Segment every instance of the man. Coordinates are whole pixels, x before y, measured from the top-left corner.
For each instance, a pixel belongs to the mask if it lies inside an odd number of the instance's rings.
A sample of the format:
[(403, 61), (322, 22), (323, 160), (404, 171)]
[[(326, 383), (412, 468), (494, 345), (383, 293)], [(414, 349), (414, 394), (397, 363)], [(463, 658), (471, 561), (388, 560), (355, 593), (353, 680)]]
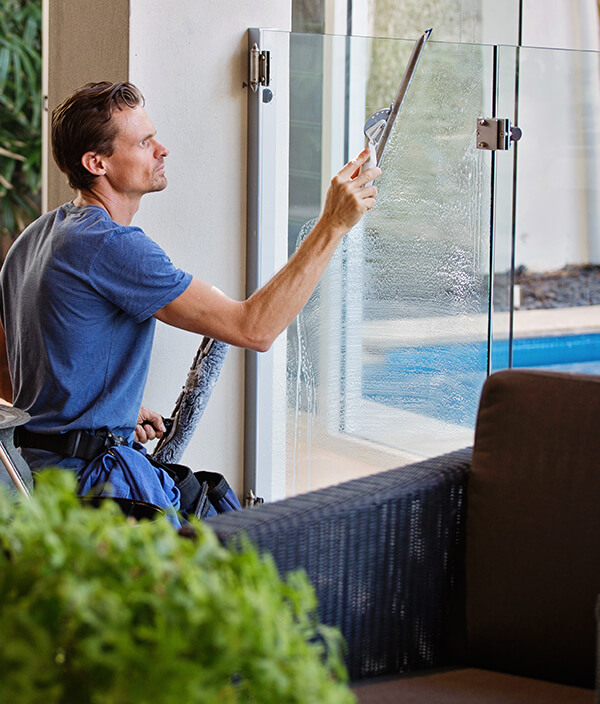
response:
[(21, 441), (24, 455), (34, 469), (53, 465), (82, 470), (99, 447), (108, 446), (113, 436), (144, 442), (166, 431), (159, 415), (141, 407), (156, 320), (241, 347), (264, 352), (302, 309), (342, 238), (374, 204), (377, 189), (369, 183), (381, 173), (377, 168), (358, 173), (368, 158), (367, 149), (333, 178), (322, 214), (315, 227), (286, 265), (265, 285), (244, 301), (233, 300), (212, 286), (175, 267), (161, 248), (140, 229), (130, 225), (143, 195), (166, 188), (165, 159), (169, 152), (157, 139), (155, 128), (144, 108), (144, 98), (132, 83), (100, 83), (82, 86), (53, 111), (51, 137), (54, 158), (76, 192), (74, 200), (40, 217), (25, 230), (10, 250), (0, 274), (0, 318), (5, 334), (14, 405), (32, 415)]

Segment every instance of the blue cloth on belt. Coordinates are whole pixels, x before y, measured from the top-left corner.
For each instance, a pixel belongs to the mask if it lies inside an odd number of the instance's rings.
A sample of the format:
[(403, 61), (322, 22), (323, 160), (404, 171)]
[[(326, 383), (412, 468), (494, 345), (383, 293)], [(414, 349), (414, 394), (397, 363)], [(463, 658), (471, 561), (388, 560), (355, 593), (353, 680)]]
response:
[(89, 495), (122, 499), (130, 499), (151, 504), (165, 510), (169, 519), (177, 529), (181, 524), (176, 512), (180, 507), (180, 493), (172, 478), (162, 469), (149, 462), (145, 455), (145, 450), (124, 445), (114, 447), (91, 461), (78, 475), (78, 494), (82, 496)]

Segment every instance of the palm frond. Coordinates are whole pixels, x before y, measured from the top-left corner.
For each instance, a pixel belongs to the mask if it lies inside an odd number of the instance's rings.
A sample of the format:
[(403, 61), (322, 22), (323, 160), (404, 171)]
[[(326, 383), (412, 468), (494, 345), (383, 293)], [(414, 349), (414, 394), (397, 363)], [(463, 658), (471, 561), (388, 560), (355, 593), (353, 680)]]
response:
[(0, 146), (0, 156), (4, 156), (10, 158), (20, 161), (26, 162), (27, 161), (26, 157), (21, 154), (14, 153)]

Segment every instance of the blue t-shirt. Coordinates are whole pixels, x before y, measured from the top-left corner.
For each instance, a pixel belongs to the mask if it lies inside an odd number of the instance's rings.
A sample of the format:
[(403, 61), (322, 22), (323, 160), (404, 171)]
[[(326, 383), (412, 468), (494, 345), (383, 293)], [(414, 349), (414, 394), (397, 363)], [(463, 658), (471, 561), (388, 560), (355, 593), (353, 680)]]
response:
[(104, 209), (97, 206), (78, 207), (69, 203), (42, 216), (26, 229), (11, 248), (0, 273), (0, 315), (6, 334), (9, 365), (13, 384), (13, 404), (31, 414), (29, 429), (36, 432), (59, 433), (73, 429), (92, 430), (106, 427), (130, 437), (135, 427), (147, 377), (155, 325), (153, 314), (179, 296), (190, 284), (192, 276), (175, 267), (162, 249), (139, 228), (114, 223)]

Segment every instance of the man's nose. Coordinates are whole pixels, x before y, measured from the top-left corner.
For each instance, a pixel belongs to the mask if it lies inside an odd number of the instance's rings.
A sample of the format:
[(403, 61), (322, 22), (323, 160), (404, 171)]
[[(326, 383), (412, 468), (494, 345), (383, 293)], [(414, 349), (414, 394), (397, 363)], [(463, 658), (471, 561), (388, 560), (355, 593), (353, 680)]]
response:
[(169, 155), (169, 150), (163, 145), (161, 143), (157, 142), (155, 151), (157, 156), (161, 157), (165, 157)]

